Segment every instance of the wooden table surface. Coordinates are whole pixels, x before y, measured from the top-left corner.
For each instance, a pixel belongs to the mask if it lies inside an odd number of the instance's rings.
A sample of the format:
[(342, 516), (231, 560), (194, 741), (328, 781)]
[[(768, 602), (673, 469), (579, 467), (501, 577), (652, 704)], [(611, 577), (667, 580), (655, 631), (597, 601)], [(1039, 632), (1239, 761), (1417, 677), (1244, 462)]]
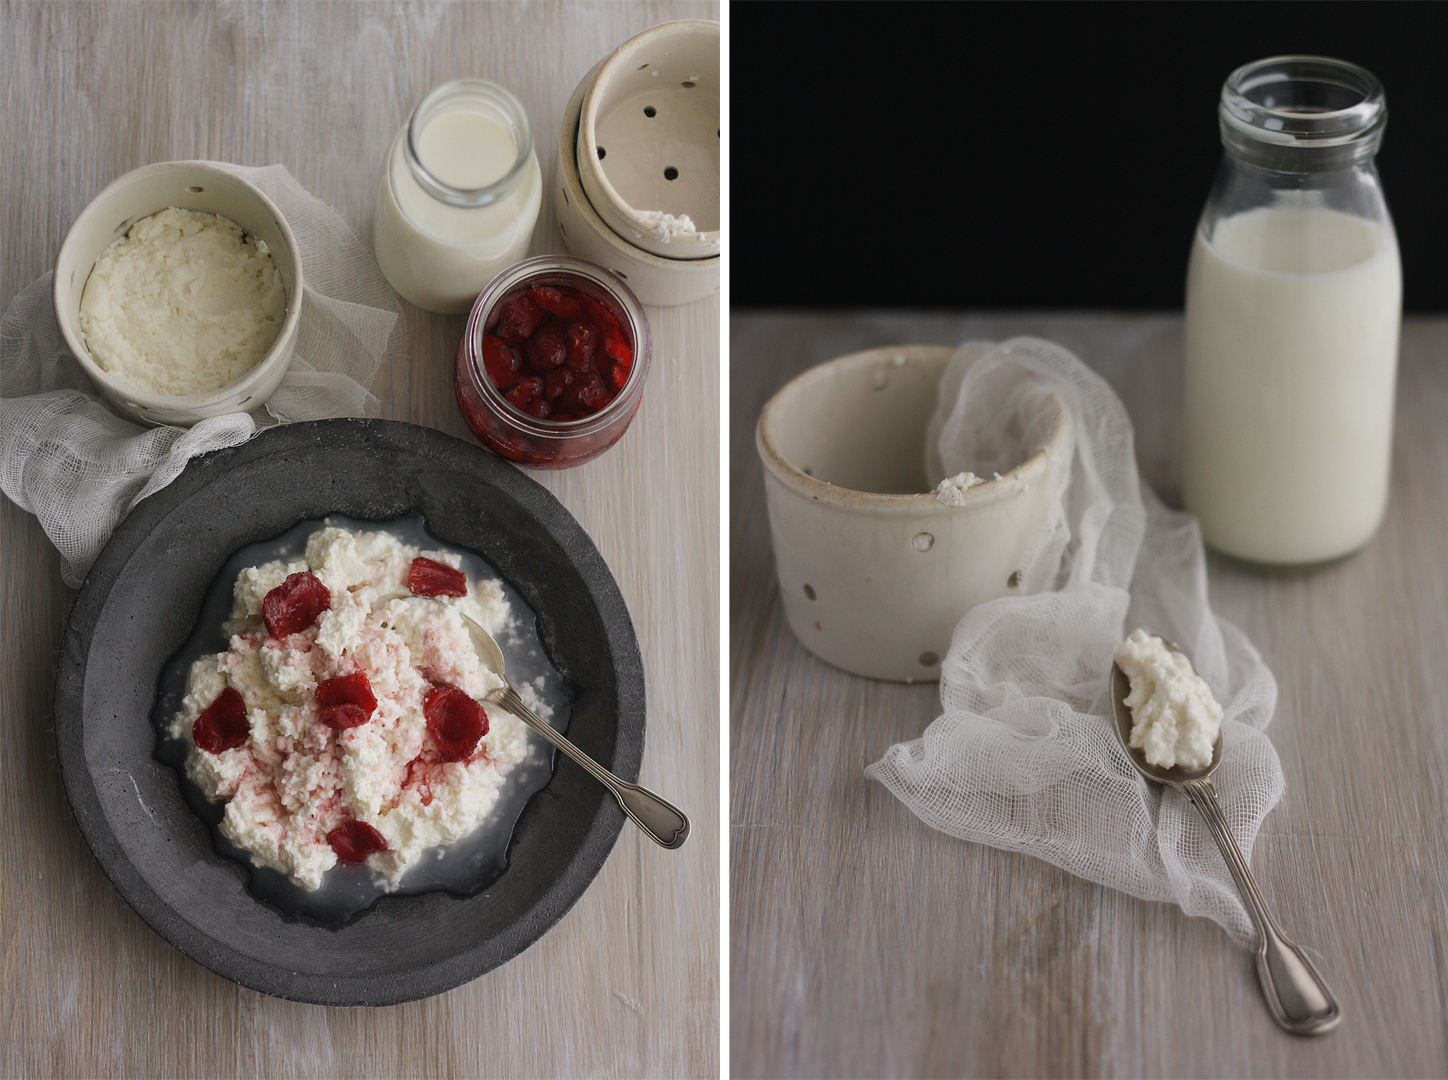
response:
[(1142, 472), (1169, 502), (1178, 503), (1182, 328), (1179, 315), (1021, 315), (801, 314), (744, 312), (731, 316), (730, 517), (731, 718), (730, 905), (731, 1072), (738, 1076), (1448, 1076), (1448, 494), (1448, 319), (1408, 318), (1402, 344), (1391, 502), (1383, 529), (1362, 553), (1309, 573), (1265, 574), (1210, 556), (1210, 596), (1215, 612), (1242, 627), (1262, 651), (1280, 685), (1277, 714), (1269, 727), (1288, 785), (1255, 845), (1253, 868), (1284, 929), (1316, 958), (1345, 1009), (1339, 1028), (1312, 1040), (1277, 1030), (1261, 1000), (1251, 959), (1213, 922), (1096, 886), (1032, 858), (968, 843), (929, 829), (862, 771), (893, 743), (917, 737), (940, 712), (938, 686), (875, 682), (831, 668), (803, 648), (783, 622), (753, 428), (767, 397), (805, 367), (860, 349), (911, 343), (948, 345), (1029, 333), (1062, 343), (1110, 380), (1133, 417)]
[[(691, 813), (694, 831), (684, 850), (666, 853), (628, 825), (597, 880), (560, 923), (518, 958), (469, 984), (433, 999), (384, 1009), (330, 1009), (272, 999), (214, 976), (151, 932), (110, 886), (74, 824), (57, 767), (51, 708), (56, 657), (73, 592), (62, 584), (59, 558), (33, 517), (0, 498), (0, 808), (0, 1076), (687, 1076), (716, 1075), (719, 1050), (718, 460), (719, 296), (679, 308), (649, 308), (656, 356), (642, 408), (625, 438), (596, 462), (561, 473), (533, 474), (582, 522), (614, 573), (635, 621), (648, 679), (648, 737), (641, 777)], [(410, 109), (432, 85), (467, 74), (495, 79), (518, 95), (533, 122), (546, 191), (555, 177), (555, 128), (578, 79), (618, 44), (649, 26), (676, 18), (719, 18), (715, 2), (427, 4), (0, 4), (0, 84), (5, 152), (0, 158), (0, 306), (50, 269), (69, 222), (104, 185), (125, 171), (163, 159), (212, 158), (248, 165), (283, 164), (369, 243), (379, 162)], [(380, 372), (373, 385), (384, 415), (470, 438), (452, 400), (451, 361), (464, 319), (430, 315), (404, 303), (409, 361)], [(531, 253), (563, 251), (549, 196), (545, 198)]]

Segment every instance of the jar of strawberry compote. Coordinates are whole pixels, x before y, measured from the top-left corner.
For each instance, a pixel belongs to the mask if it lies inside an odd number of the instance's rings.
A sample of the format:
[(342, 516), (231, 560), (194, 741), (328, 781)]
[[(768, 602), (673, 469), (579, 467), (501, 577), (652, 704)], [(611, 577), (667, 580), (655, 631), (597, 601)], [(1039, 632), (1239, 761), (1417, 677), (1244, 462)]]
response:
[(562, 469), (593, 459), (619, 440), (637, 411), (651, 360), (651, 331), (641, 304), (621, 279), (592, 262), (555, 254), (525, 260), (505, 270), (484, 289), (473, 306), (457, 352), (455, 388), (462, 416), (485, 447), (513, 461), (536, 468)]

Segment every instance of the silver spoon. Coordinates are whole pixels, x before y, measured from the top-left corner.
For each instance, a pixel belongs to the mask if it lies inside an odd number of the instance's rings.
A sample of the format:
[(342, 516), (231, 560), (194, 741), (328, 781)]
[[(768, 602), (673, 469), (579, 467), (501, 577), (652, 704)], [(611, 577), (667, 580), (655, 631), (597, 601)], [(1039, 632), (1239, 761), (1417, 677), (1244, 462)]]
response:
[[(1128, 746), (1133, 719), (1125, 700), (1131, 690), (1128, 676), (1113, 660), (1110, 691), (1116, 734), (1136, 769), (1149, 780), (1168, 785), (1185, 794), (1202, 815), (1225, 860), (1260, 936), (1255, 963), (1263, 994), (1274, 1018), (1281, 1027), (1295, 1034), (1319, 1034), (1332, 1028), (1342, 1019), (1338, 1002), (1310, 959), (1284, 935), (1271, 913), (1220, 809), (1211, 775), (1220, 765), (1224, 741), (1219, 731), (1209, 766), (1193, 772), (1177, 767), (1166, 769), (1147, 763), (1141, 751)], [(1174, 643), (1162, 638), (1171, 651), (1182, 652)]]
[(486, 695), (486, 699), (514, 715), (591, 774), (615, 796), (626, 815), (656, 842), (667, 849), (677, 849), (685, 842), (690, 828), (688, 818), (673, 805), (641, 786), (621, 780), (599, 765), (562, 735), (539, 719), (523, 702), (507, 679), (502, 651), (489, 633), (474, 621), (459, 612), (469, 631), (478, 655), (503, 681), (503, 685)]

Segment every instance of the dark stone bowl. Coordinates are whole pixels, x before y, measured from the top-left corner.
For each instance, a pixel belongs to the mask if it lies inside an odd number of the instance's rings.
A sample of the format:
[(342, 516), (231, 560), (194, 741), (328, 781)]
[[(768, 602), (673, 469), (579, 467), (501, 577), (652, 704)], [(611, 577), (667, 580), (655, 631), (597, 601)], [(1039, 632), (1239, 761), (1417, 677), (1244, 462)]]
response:
[(248, 893), (246, 870), (217, 853), (206, 825), (183, 800), (176, 771), (156, 760), (152, 711), (161, 669), (192, 633), (203, 596), (227, 558), (240, 547), (279, 535), (301, 521), (338, 514), (376, 523), (418, 513), (438, 539), (483, 555), (537, 612), (540, 638), (558, 670), (578, 688), (568, 735), (586, 752), (624, 779), (637, 780), (644, 746), (645, 704), (643, 667), (632, 623), (613, 577), (587, 534), (547, 490), (501, 459), (433, 429), (385, 421), (331, 420), (276, 427), (240, 446), (195, 458), (174, 482), (136, 507), (121, 524), (89, 573), (73, 606), (59, 661), (55, 707), (59, 758), (66, 790), (81, 830), (107, 875), (138, 914), (168, 941), (214, 972), (269, 995), (327, 1005), (392, 1004), (440, 993), (470, 980), (519, 954), (558, 921), (590, 884), (616, 841), (625, 818), (613, 798), (580, 768), (562, 757), (549, 784), (530, 801), (515, 827), (508, 870), (490, 886), (467, 897), (441, 892), (386, 897), (349, 924), (332, 925), (281, 913)]

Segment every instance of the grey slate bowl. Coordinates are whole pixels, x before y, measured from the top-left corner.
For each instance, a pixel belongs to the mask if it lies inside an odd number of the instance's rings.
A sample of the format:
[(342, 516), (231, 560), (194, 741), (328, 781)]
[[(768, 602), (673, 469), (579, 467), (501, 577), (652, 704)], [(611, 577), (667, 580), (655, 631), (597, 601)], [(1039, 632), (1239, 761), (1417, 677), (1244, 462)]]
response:
[(121, 523), (85, 581), (72, 609), (58, 664), (55, 711), (60, 766), (74, 814), (99, 863), (126, 900), (153, 929), (192, 958), (229, 979), (274, 996), (322, 1004), (392, 1004), (440, 993), (470, 980), (520, 953), (559, 920), (595, 878), (625, 821), (615, 801), (579, 767), (560, 757), (552, 781), (527, 805), (514, 830), (507, 871), (487, 888), (464, 897), (442, 892), (386, 897), (345, 926), (284, 915), (247, 892), (247, 871), (215, 850), (208, 828), (183, 799), (176, 771), (153, 758), (157, 735), (151, 716), (160, 670), (192, 633), (202, 598), (227, 557), (244, 545), (279, 535), (300, 521), (337, 514), (377, 523), (419, 513), (437, 539), (475, 551), (491, 562), (537, 612), (539, 634), (557, 669), (582, 691), (573, 705), (568, 734), (580, 747), (624, 779), (638, 779), (646, 723), (643, 668), (633, 627), (617, 585), (590, 538), (548, 491), (500, 458), (432, 429), (385, 421), (331, 420), (276, 427), (239, 446), (194, 459), (175, 482), (142, 503)]

